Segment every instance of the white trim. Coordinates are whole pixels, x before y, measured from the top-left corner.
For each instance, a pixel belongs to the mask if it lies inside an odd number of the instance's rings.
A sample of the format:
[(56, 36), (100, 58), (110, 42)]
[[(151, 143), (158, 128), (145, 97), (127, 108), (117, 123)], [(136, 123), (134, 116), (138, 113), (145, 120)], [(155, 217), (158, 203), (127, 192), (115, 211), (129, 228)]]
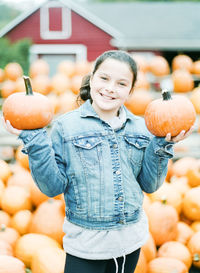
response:
[[(57, 0), (58, 4), (59, 2), (61, 3), (68, 8), (75, 12), (86, 20), (87, 20), (111, 36), (114, 37), (122, 36), (122, 33), (110, 25), (106, 23), (98, 17), (93, 14), (87, 10), (88, 9), (82, 7), (80, 3), (78, 4), (75, 3), (69, 0)], [(7, 25), (0, 31), (0, 38), (7, 34), (10, 31), (30, 16), (40, 8), (44, 6), (44, 5), (48, 3), (48, 1), (44, 2), (32, 9), (27, 12), (25, 12), (12, 21)]]
[(30, 51), (30, 63), (31, 63), (36, 59), (37, 59), (39, 54), (43, 55), (48, 54), (58, 54), (75, 54), (76, 56), (76, 60), (79, 61), (83, 61), (87, 60), (87, 47), (84, 45), (78, 44), (80, 45), (74, 44), (69, 44), (61, 45), (57, 44), (53, 45), (49, 44), (42, 45), (44, 44), (36, 45), (31, 46)]
[[(45, 40), (48, 39), (66, 39), (70, 37), (72, 32), (71, 29), (71, 10), (62, 4), (57, 1), (50, 1), (52, 2), (47, 2), (44, 6), (40, 8), (40, 34), (41, 38)], [(60, 7), (62, 10), (62, 19), (61, 17), (62, 23), (62, 30), (60, 31), (53, 31), (49, 30), (49, 8), (51, 8), (52, 7)]]

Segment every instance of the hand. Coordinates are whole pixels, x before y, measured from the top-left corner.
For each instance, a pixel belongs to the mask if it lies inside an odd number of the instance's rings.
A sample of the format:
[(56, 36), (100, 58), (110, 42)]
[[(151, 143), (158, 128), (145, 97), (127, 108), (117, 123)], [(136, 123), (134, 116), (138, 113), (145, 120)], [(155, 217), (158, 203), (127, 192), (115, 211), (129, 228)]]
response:
[(175, 143), (180, 141), (186, 138), (190, 135), (191, 135), (194, 130), (195, 126), (193, 125), (186, 133), (185, 130), (182, 130), (177, 136), (173, 137), (171, 137), (171, 133), (168, 133), (165, 138), (165, 140), (170, 142), (171, 141)]
[(8, 120), (5, 121), (4, 117), (2, 115), (2, 122), (4, 127), (9, 133), (14, 134), (18, 136), (19, 136), (22, 131), (23, 130), (19, 130), (15, 128), (11, 125), (10, 121)]

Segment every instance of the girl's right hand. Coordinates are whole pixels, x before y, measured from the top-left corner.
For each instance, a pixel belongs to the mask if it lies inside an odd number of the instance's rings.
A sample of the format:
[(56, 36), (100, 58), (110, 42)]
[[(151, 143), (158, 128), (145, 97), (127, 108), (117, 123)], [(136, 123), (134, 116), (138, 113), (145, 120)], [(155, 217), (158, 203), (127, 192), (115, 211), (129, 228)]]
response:
[(22, 131), (22, 130), (17, 129), (12, 126), (9, 120), (6, 120), (6, 122), (3, 116), (2, 117), (2, 122), (4, 127), (9, 133), (19, 136)]

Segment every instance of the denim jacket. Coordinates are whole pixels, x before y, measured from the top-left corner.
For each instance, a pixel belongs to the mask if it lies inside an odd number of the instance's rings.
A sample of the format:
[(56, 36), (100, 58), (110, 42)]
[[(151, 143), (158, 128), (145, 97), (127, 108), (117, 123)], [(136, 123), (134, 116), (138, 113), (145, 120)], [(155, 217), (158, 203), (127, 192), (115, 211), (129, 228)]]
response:
[(49, 137), (45, 129), (29, 130), (23, 130), (19, 137), (24, 143), (24, 152), (29, 155), (29, 164), (33, 178), (41, 191), (48, 196), (51, 197), (64, 193), (64, 197), (66, 205), (66, 216), (69, 221), (85, 228), (101, 230), (122, 228), (126, 224), (130, 224), (138, 221), (141, 213), (143, 200), (143, 191), (149, 193), (156, 191), (164, 181), (167, 171), (168, 159), (173, 156), (173, 143), (165, 141), (165, 139), (156, 137), (150, 134), (145, 125), (144, 119), (132, 114), (123, 106), (126, 112), (126, 121), (120, 130), (114, 131), (108, 123), (100, 119), (94, 110), (89, 100), (76, 110), (62, 115), (55, 120)]

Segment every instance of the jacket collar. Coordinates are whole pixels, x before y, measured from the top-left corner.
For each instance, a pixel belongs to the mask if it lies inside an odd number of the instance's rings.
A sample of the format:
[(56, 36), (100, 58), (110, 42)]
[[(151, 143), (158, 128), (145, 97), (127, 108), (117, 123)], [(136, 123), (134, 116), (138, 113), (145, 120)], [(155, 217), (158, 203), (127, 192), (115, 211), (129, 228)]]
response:
[[(95, 111), (91, 104), (90, 100), (88, 99), (87, 101), (80, 106), (80, 116), (84, 118), (85, 117), (94, 117), (99, 119), (99, 117), (97, 113)], [(135, 121), (133, 120), (139, 119), (139, 117), (133, 114), (123, 105), (122, 107), (123, 107), (126, 113), (126, 120), (130, 120)]]

